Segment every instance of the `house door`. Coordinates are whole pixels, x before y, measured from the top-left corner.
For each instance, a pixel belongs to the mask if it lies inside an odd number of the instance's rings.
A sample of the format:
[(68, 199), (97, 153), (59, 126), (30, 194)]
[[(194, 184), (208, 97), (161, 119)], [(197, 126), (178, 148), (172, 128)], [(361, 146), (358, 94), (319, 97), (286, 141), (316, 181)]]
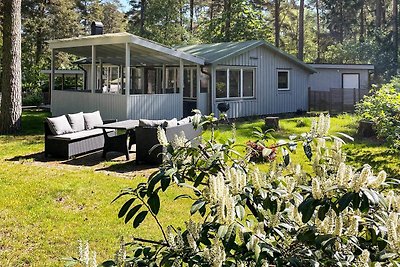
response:
[(343, 88), (354, 88), (359, 89), (359, 74), (343, 74), (343, 78), (342, 85)]

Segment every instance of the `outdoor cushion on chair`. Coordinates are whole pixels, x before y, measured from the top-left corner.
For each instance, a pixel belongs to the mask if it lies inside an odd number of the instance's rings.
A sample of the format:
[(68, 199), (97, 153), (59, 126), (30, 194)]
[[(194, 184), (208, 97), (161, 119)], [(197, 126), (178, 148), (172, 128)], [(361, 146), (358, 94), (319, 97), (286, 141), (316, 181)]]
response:
[(165, 120), (154, 120), (140, 119), (139, 122), (139, 127), (155, 127), (160, 126), (165, 127)]
[(74, 132), (73, 131), (65, 115), (63, 115), (58, 117), (48, 118), (46, 119), (48, 123), (50, 130), (54, 135), (60, 135), (70, 133)]
[(103, 125), (103, 121), (102, 119), (99, 111), (94, 111), (96, 112), (88, 113), (83, 113), (83, 115), (85, 123), (85, 129), (88, 130), (92, 129), (96, 126), (100, 126)]
[(82, 131), (85, 130), (85, 123), (84, 119), (83, 112), (78, 112), (80, 113), (71, 114), (67, 114), (67, 117), (72, 129), (76, 132)]
[[(90, 129), (92, 130), (88, 130), (77, 132), (65, 134), (54, 136), (49, 136), (48, 139), (57, 140), (73, 141), (74, 140), (82, 139), (97, 135), (101, 135), (103, 134), (103, 130), (101, 129)], [(107, 133), (110, 132), (114, 132), (114, 130), (112, 129), (105, 129)]]

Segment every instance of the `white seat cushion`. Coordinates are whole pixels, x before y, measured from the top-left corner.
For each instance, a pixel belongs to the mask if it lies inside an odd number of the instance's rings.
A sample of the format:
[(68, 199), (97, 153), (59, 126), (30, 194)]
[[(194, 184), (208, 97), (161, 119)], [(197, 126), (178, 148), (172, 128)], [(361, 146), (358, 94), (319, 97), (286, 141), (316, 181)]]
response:
[(65, 115), (63, 115), (58, 117), (48, 118), (46, 119), (48, 123), (50, 131), (55, 135), (59, 135), (71, 133), (73, 132), (73, 130), (67, 119)]
[[(102, 129), (92, 129), (90, 130), (85, 130), (83, 131), (70, 133), (56, 136), (51, 136), (47, 137), (50, 139), (57, 140), (62, 140), (71, 141), (86, 138), (93, 136), (104, 134)], [(106, 132), (110, 132), (115, 131), (112, 129), (106, 129)]]

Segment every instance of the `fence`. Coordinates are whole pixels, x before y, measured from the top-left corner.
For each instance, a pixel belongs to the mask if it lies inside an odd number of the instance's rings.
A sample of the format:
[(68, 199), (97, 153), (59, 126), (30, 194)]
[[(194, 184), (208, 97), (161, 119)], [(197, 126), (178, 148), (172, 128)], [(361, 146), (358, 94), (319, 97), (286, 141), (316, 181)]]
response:
[(328, 91), (314, 91), (309, 88), (309, 111), (329, 111), (329, 113), (354, 112), (355, 104), (367, 94), (369, 90), (367, 89), (345, 88), (332, 88)]

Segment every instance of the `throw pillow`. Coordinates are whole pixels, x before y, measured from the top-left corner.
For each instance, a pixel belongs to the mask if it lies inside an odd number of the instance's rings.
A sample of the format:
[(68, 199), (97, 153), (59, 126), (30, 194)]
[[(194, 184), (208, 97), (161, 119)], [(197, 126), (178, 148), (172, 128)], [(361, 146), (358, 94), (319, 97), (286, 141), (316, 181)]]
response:
[(83, 115), (85, 123), (85, 129), (87, 130), (92, 129), (96, 126), (100, 126), (103, 125), (103, 121), (102, 119), (99, 111), (94, 111), (96, 112), (88, 113), (83, 113)]
[(76, 132), (82, 131), (85, 130), (85, 123), (84, 119), (83, 112), (79, 112), (79, 113), (72, 114), (68, 114), (67, 117), (72, 129)]
[(59, 135), (63, 134), (72, 133), (73, 131), (65, 115), (63, 115), (58, 117), (48, 118), (46, 119), (48, 123), (50, 130), (54, 135)]
[(165, 120), (154, 120), (140, 119), (139, 122), (139, 127), (156, 127), (161, 126), (165, 127)]

